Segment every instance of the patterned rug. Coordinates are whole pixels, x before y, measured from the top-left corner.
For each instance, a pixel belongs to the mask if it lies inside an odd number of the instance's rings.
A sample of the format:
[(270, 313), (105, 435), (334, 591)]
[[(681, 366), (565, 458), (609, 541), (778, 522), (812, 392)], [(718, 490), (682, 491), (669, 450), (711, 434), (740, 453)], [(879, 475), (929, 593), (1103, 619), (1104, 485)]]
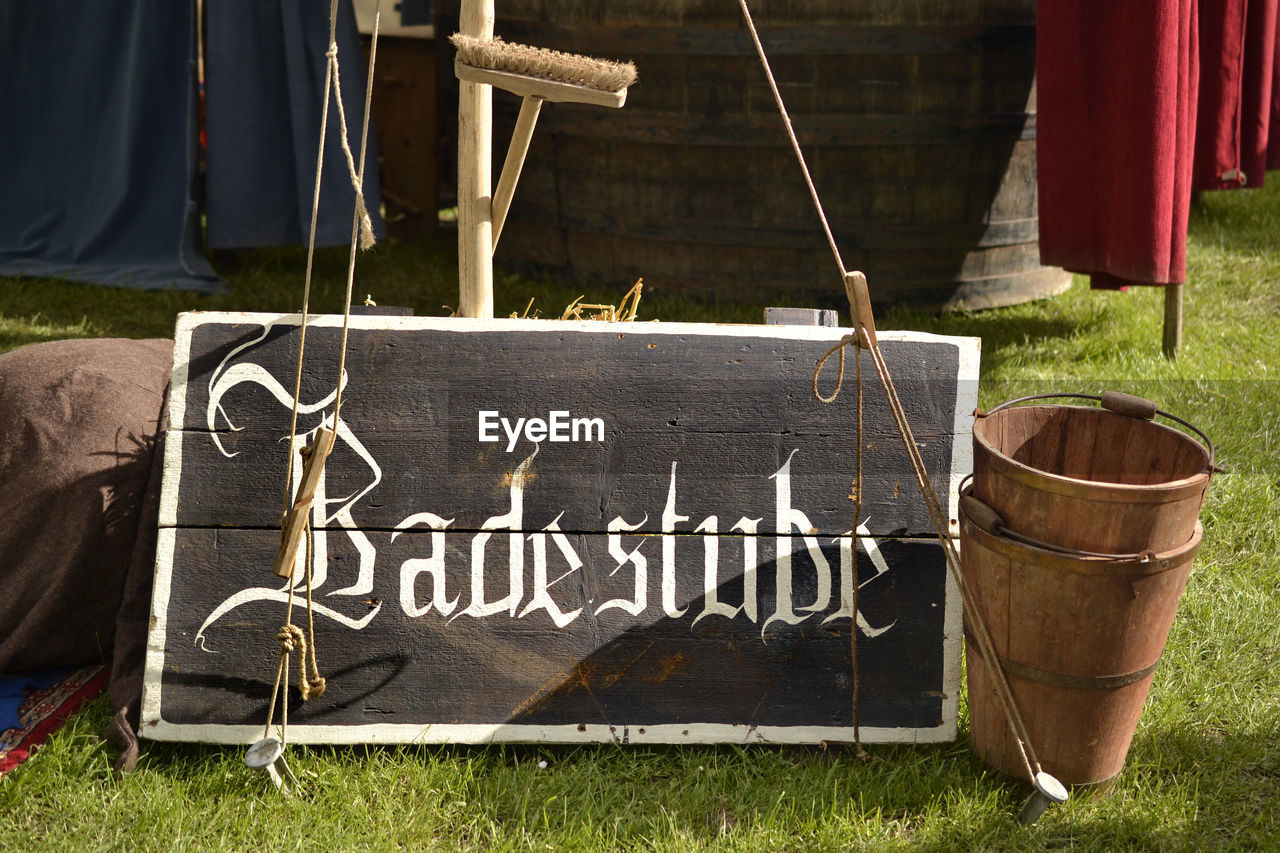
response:
[(102, 693), (108, 684), (109, 668), (101, 664), (77, 669), (63, 668), (46, 670), (24, 676), (0, 677), (0, 777), (19, 765), (85, 703)]

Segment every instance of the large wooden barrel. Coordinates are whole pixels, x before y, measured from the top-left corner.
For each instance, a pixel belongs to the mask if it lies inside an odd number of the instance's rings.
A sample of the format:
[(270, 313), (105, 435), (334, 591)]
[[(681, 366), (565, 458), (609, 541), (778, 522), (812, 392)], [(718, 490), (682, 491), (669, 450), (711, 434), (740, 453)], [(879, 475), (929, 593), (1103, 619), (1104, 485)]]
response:
[[(554, 104), (544, 110), (497, 254), (500, 265), (561, 271), (574, 278), (623, 286), (642, 275), (648, 285), (735, 298), (781, 297), (839, 307), (844, 291), (736, 3), (706, 0), (606, 3), (579, 0), (498, 0), (496, 33), (511, 41), (635, 61), (640, 76), (621, 111)], [(1039, 266), (1036, 198), (1034, 88), (1035, 0), (855, 3), (842, 0), (755, 4), (757, 24), (848, 268), (867, 272), (875, 302), (973, 308), (1010, 304), (1058, 292), (1070, 279), (1063, 271)], [(517, 108), (513, 97), (495, 97), (497, 165)], [(456, 28), (457, 0), (436, 3), (437, 29), (443, 36)]]

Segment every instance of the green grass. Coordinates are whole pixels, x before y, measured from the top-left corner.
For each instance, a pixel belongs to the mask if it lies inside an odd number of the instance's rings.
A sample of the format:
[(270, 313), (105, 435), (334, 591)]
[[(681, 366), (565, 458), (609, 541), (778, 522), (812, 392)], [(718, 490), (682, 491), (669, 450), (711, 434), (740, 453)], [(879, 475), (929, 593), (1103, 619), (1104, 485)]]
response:
[[(1079, 281), (1059, 298), (994, 311), (938, 317), (899, 309), (882, 313), (878, 325), (983, 337), (982, 400), (985, 407), (1020, 393), (1117, 389), (1142, 393), (1201, 426), (1214, 438), (1227, 472), (1215, 479), (1202, 515), (1206, 535), (1123, 773), (1111, 797), (1076, 800), (1023, 829), (1011, 820), (1022, 794), (969, 754), (963, 705), (960, 741), (940, 747), (873, 747), (871, 764), (837, 750), (764, 748), (506, 747), (297, 748), (290, 759), (305, 781), (305, 795), (284, 800), (244, 767), (239, 750), (149, 744), (134, 775), (113, 780), (103, 736), (109, 713), (104, 699), (73, 719), (37, 756), (0, 783), (0, 845), (14, 849), (460, 848), (654, 850), (1033, 849), (1251, 850), (1280, 848), (1280, 593), (1280, 193), (1280, 175), (1264, 191), (1209, 194), (1192, 215), (1184, 349), (1176, 362), (1161, 357), (1162, 292), (1092, 293)], [(301, 292), (303, 253), (291, 250), (244, 253), (226, 273), (232, 288), (220, 296), (121, 291), (43, 280), (0, 280), (0, 350), (56, 337), (167, 336), (180, 309), (293, 310)], [(358, 295), (436, 315), (456, 298), (453, 247), (446, 242), (382, 247), (360, 261)], [(761, 306), (697, 303), (653, 288), (641, 303), (641, 318), (756, 322)], [(544, 315), (555, 314), (582, 289), (503, 275), (497, 286), (499, 313), (522, 311), (531, 295)], [(324, 251), (317, 262), (315, 310), (340, 309), (347, 254)], [(629, 282), (587, 291), (588, 301), (617, 302)]]

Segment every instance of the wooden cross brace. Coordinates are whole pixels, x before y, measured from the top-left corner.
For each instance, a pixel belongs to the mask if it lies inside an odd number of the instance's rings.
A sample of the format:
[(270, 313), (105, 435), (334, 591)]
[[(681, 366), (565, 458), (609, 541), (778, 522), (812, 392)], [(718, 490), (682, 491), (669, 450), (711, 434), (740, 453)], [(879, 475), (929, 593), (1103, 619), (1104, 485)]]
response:
[(303, 460), (302, 478), (292, 507), (288, 513), (282, 530), (281, 543), (274, 567), (274, 573), (281, 578), (287, 578), (292, 576), (296, 559), (306, 528), (307, 520), (326, 460), (333, 447), (336, 436), (335, 430), (322, 426), (317, 429), (313, 444), (300, 449), (299, 453)]

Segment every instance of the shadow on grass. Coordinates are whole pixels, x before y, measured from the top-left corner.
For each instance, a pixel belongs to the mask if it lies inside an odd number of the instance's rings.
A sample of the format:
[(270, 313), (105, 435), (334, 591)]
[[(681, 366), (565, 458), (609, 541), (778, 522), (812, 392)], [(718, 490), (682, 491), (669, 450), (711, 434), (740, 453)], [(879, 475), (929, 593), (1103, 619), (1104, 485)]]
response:
[(876, 325), (885, 329), (909, 329), (947, 335), (979, 337), (982, 341), (981, 368), (983, 376), (1000, 371), (1007, 363), (1025, 357), (1028, 344), (1056, 340), (1065, 341), (1078, 337), (1081, 330), (1102, 322), (1107, 309), (1095, 301), (1067, 307), (1064, 296), (1007, 309), (994, 309), (986, 311), (935, 315), (912, 311), (892, 310)]
[(1190, 208), (1189, 235), (1191, 241), (1207, 245), (1216, 245), (1233, 252), (1246, 251), (1275, 255), (1280, 249), (1276, 237), (1280, 222), (1280, 172), (1272, 172), (1264, 188), (1240, 190), (1202, 192)]

